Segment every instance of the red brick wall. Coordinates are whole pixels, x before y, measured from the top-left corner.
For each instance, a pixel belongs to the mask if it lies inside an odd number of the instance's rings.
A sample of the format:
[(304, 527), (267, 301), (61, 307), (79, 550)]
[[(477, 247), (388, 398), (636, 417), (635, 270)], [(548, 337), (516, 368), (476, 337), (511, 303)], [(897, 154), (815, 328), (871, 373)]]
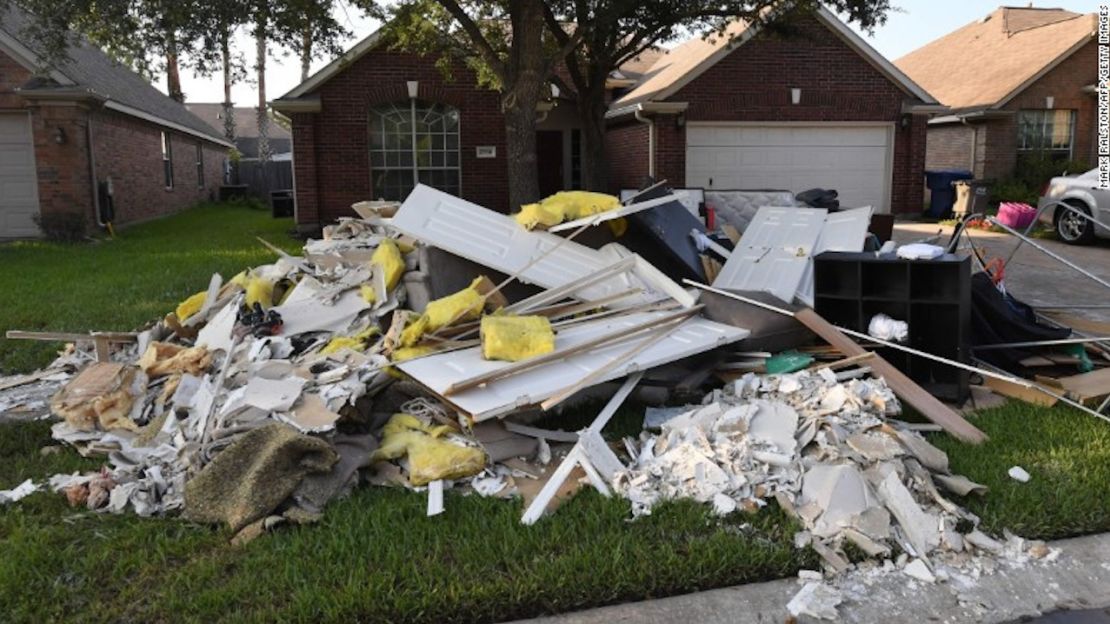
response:
[(955, 123), (956, 124), (934, 125), (927, 130), (926, 170), (949, 169), (965, 169), (974, 171), (972, 160), (972, 144), (976, 130), (972, 126)]
[(1015, 116), (992, 122), (988, 146), (986, 178), (1003, 178), (1012, 174), (1017, 160), (1017, 124), (1016, 113), (1022, 109), (1044, 109), (1047, 95), (1054, 97), (1054, 109), (1076, 110), (1076, 120), (1072, 158), (1085, 161), (1093, 167), (1096, 163), (1096, 132), (1097, 100), (1093, 95), (1081, 92), (1082, 87), (1097, 83), (1097, 46), (1094, 38), (1090, 42), (1032, 84), (1004, 106), (1003, 110), (1015, 112)]
[[(31, 107), (31, 120), (38, 179), (40, 214), (76, 213), (85, 215), (90, 226), (94, 223), (93, 215), (87, 137), (88, 111), (83, 105), (58, 103)], [(55, 140), (59, 129), (65, 134), (65, 141), (61, 145)]]
[[(671, 96), (668, 101), (689, 102), (686, 121), (819, 122), (883, 121), (896, 123), (891, 204), (894, 212), (919, 212), (925, 155), (924, 118), (915, 118), (908, 128), (901, 128), (902, 103), (913, 98), (876, 69), (863, 57), (814, 18), (797, 21), (798, 36), (788, 37), (761, 34), (744, 44)], [(657, 121), (657, 177), (665, 177), (674, 185), (684, 184), (685, 160), (685, 130), (674, 123), (673, 117), (661, 116)], [(791, 88), (801, 88), (801, 104), (791, 104)]]
[(13, 91), (28, 80), (31, 75), (29, 71), (5, 54), (0, 53), (0, 109), (23, 109), (23, 99)]
[(640, 187), (648, 173), (648, 125), (632, 120), (629, 122), (608, 128), (605, 137), (606, 151), (609, 161), (608, 175), (611, 193), (617, 194), (622, 188), (634, 189)]
[[(356, 202), (374, 198), (369, 159), (369, 109), (376, 104), (408, 100), (406, 81), (420, 81), (418, 99), (452, 105), (460, 110), (461, 194), (463, 198), (496, 210), (509, 211), (504, 122), (497, 92), (476, 87), (475, 75), (461, 66), (453, 69), (453, 80), (447, 81), (435, 64), (436, 58), (379, 49), (368, 53), (332, 78), (317, 90), (321, 103), (321, 112), (293, 115), (293, 138), (299, 224), (308, 227), (353, 214), (349, 206)], [(497, 158), (476, 159), (475, 146), (497, 146)]]
[[(215, 195), (222, 181), (222, 170), (226, 149), (204, 141), (204, 187), (198, 187), (195, 146), (199, 140), (188, 134), (171, 131), (175, 178), (174, 190), (165, 190), (163, 182), (160, 140), (161, 126), (105, 109), (91, 111), (85, 104), (43, 102), (29, 103), (14, 91), (31, 77), (30, 72), (4, 54), (0, 53), (0, 110), (30, 110), (39, 190), (40, 214), (75, 213), (84, 215), (91, 227), (96, 221), (94, 198), (95, 186), (91, 178), (88, 143), (88, 128), (91, 118), (97, 179), (113, 178), (116, 208), (116, 223), (122, 225), (169, 214)], [(57, 142), (59, 128), (64, 134), (64, 143)]]
[[(111, 177), (113, 185), (116, 223), (120, 225), (150, 219), (180, 211), (200, 201), (215, 198), (222, 179), (222, 164), (227, 152), (224, 148), (184, 133), (168, 130), (172, 147), (173, 189), (167, 189), (164, 182), (161, 145), (163, 127), (108, 110), (100, 110), (93, 115), (94, 156), (98, 182)], [(204, 185), (199, 187), (196, 164), (196, 146), (199, 142), (203, 144), (204, 172)]]

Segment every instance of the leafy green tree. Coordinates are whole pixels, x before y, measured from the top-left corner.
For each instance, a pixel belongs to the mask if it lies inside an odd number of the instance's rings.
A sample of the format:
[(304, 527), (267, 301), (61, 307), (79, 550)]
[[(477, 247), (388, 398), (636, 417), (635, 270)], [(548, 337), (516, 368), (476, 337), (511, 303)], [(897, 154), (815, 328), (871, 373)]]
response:
[(729, 24), (739, 19), (789, 35), (791, 22), (814, 11), (822, 4), (868, 30), (884, 22), (891, 8), (888, 0), (795, 0), (786, 12), (773, 10), (783, 4), (778, 0), (554, 0), (545, 3), (545, 23), (557, 42), (564, 46), (577, 35), (580, 41), (565, 58), (565, 75), (557, 74), (551, 78), (564, 93), (573, 98), (582, 127), (582, 159), (583, 185), (590, 190), (607, 191), (604, 115), (608, 108), (606, 84), (612, 74), (622, 66), (645, 52), (677, 38), (688, 31), (705, 32), (707, 37), (722, 37)]
[(550, 81), (564, 56), (579, 43), (578, 37), (572, 34), (563, 45), (556, 45), (545, 27), (544, 14), (547, 9), (543, 0), (500, 0), (488, 2), (461, 0), (401, 0), (389, 8), (386, 31), (395, 46), (414, 52), (441, 55), (442, 68), (448, 72), (453, 62), (460, 62), (477, 71), (480, 84), (499, 90), (506, 132), (508, 180), (510, 203), (513, 208), (539, 199), (536, 147), (537, 106), (551, 96)]

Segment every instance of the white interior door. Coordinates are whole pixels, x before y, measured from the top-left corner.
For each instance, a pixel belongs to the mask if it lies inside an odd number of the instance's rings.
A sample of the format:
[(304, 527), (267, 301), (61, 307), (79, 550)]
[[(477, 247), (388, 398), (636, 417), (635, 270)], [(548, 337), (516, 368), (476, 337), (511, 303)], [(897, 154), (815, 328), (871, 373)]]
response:
[(39, 212), (37, 188), (37, 177), (29, 118), (26, 113), (0, 114), (0, 238), (14, 238), (37, 237), (40, 231), (34, 220)]
[(813, 188), (836, 189), (844, 209), (871, 205), (879, 212), (889, 212), (892, 148), (891, 125), (847, 125), (829, 124), (807, 125), (749, 125), (702, 123), (691, 123), (687, 125), (686, 186), (710, 189), (782, 189), (796, 193)]

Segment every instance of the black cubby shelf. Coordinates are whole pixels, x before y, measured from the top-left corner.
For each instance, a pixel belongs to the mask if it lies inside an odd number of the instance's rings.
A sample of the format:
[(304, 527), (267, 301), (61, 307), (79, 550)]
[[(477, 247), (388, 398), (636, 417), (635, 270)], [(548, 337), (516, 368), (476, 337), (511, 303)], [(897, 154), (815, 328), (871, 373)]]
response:
[[(907, 346), (964, 363), (969, 361), (970, 323), (970, 259), (949, 254), (930, 260), (905, 260), (892, 254), (880, 255), (872, 253), (826, 252), (815, 257), (814, 307), (816, 312), (833, 324), (864, 333), (874, 314), (883, 313), (909, 324)], [(884, 347), (877, 352), (936, 397), (962, 403), (969, 394), (969, 372), (927, 359)]]

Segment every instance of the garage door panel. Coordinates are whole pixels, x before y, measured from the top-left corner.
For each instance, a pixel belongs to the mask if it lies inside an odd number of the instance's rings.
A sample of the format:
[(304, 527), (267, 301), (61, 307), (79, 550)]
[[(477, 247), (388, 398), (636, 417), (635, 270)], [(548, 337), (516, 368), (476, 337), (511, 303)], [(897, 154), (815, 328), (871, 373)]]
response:
[(797, 192), (816, 187), (836, 189), (845, 207), (872, 205), (883, 211), (888, 210), (890, 137), (887, 126), (718, 126), (701, 124), (687, 127), (686, 185), (720, 189), (783, 188)]
[(0, 238), (37, 237), (40, 233), (35, 221), (39, 211), (38, 206), (37, 181), (28, 115), (24, 114), (0, 114)]

